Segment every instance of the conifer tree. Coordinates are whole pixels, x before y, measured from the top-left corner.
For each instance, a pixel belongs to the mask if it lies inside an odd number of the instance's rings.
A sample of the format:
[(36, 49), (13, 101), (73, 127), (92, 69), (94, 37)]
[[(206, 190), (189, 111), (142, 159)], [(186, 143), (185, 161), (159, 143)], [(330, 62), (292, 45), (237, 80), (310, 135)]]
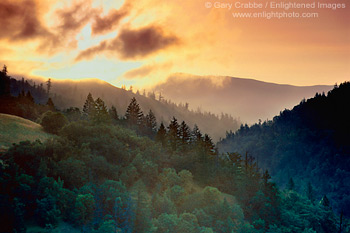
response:
[(185, 122), (186, 121), (182, 121), (182, 122), (179, 128), (179, 136), (183, 145), (188, 144), (190, 140), (190, 136), (191, 136), (190, 130), (188, 126)]
[(141, 125), (143, 121), (143, 114), (139, 105), (137, 102), (135, 97), (133, 97), (126, 111), (125, 117), (129, 125)]
[(47, 92), (48, 96), (49, 96), (52, 85), (51, 79), (49, 78), (47, 82)]
[(156, 131), (157, 125), (156, 117), (155, 116), (151, 109), (147, 115), (146, 114), (145, 121), (145, 126), (147, 133), (147, 134), (151, 135), (152, 133)]
[(161, 142), (163, 147), (164, 145), (165, 147), (166, 139), (166, 133), (167, 135), (166, 129), (163, 123), (163, 122), (161, 123), (156, 135), (156, 141)]
[(191, 142), (195, 144), (198, 144), (202, 142), (203, 140), (203, 136), (199, 129), (197, 125), (195, 124), (193, 129), (191, 133)]
[(115, 106), (112, 105), (112, 106), (109, 110), (108, 112), (111, 118), (112, 119), (116, 121), (120, 120), (119, 119), (119, 117), (116, 109)]
[(4, 64), (2, 72), (1, 70), (0, 73), (0, 96), (3, 95), (10, 95), (11, 90), (10, 85), (10, 77), (6, 74), (8, 73), (6, 64), (5, 66)]
[(326, 195), (324, 195), (321, 200), (320, 203), (321, 205), (327, 208), (330, 208), (330, 204), (329, 200)]
[(208, 134), (205, 134), (204, 139), (204, 146), (207, 154), (210, 155), (214, 155), (216, 152), (215, 146), (213, 142), (212, 141), (212, 140)]
[(7, 76), (8, 70), (7, 72), (7, 67), (5, 64), (3, 67), (2, 73), (6, 76)]
[(99, 123), (104, 123), (108, 122), (110, 118), (108, 113), (107, 108), (103, 100), (99, 98), (98, 97), (95, 103), (95, 107), (96, 105), (95, 111), (93, 115), (93, 118), (94, 122)]
[(89, 93), (86, 100), (84, 105), (83, 108), (83, 115), (87, 118), (92, 117), (95, 113), (96, 109), (96, 105), (91, 93)]
[(167, 136), (170, 147), (175, 151), (177, 148), (178, 143), (179, 139), (179, 125), (176, 118), (174, 116), (170, 123), (168, 127), (168, 131)]

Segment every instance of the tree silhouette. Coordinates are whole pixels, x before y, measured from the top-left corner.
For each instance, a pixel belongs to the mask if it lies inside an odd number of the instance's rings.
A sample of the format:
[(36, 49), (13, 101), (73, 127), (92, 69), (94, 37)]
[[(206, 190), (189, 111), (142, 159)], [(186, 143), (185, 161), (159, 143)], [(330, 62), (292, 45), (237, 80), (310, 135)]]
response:
[(52, 85), (52, 84), (50, 77), (46, 83), (47, 85), (47, 93), (49, 96), (50, 92)]
[(191, 133), (191, 142), (193, 145), (200, 146), (203, 141), (203, 136), (197, 125), (198, 124), (195, 124), (193, 129)]
[(10, 77), (6, 74), (8, 73), (6, 64), (5, 66), (4, 64), (2, 71), (0, 71), (0, 96), (3, 95), (10, 95)]
[(138, 103), (137, 102), (135, 97), (133, 97), (126, 111), (125, 117), (129, 125), (141, 125), (142, 123), (143, 118), (143, 114)]
[(163, 123), (163, 122), (161, 123), (156, 136), (156, 141), (161, 142), (163, 147), (164, 145), (165, 147), (166, 141), (166, 129)]
[(145, 119), (145, 123), (146, 129), (148, 134), (151, 134), (156, 131), (157, 125), (156, 117), (155, 116), (151, 109), (147, 115), (146, 115)]
[(119, 117), (116, 109), (115, 106), (113, 106), (108, 110), (110, 111), (108, 111), (111, 118), (112, 119), (116, 121), (120, 120), (119, 119)]
[(103, 100), (99, 98), (97, 98), (97, 100), (95, 102), (95, 110), (93, 116), (93, 121), (96, 123), (107, 123), (110, 119), (109, 114), (107, 110), (107, 108)]
[(167, 136), (170, 147), (175, 151), (177, 149), (179, 138), (179, 125), (176, 118), (174, 116), (170, 123), (168, 127), (168, 131)]
[(96, 105), (91, 93), (89, 93), (83, 107), (83, 115), (87, 118), (92, 117), (92, 115), (94, 115), (96, 109)]
[(190, 136), (191, 134), (190, 130), (188, 126), (185, 122), (186, 121), (182, 121), (182, 122), (179, 128), (179, 136), (183, 145), (188, 144), (190, 140)]

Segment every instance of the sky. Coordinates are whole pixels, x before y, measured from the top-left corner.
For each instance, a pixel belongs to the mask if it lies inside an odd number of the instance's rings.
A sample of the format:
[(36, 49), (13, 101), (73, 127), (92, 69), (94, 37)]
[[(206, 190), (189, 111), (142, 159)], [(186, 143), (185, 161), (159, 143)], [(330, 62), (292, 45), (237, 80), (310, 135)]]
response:
[[(254, 79), (274, 83), (298, 85), (313, 85), (324, 84), (333, 85), (350, 79), (350, 4), (345, 0), (319, 0), (315, 3), (328, 3), (323, 7), (333, 7), (333, 9), (316, 8), (312, 9), (272, 9), (267, 0), (216, 1), (212, 0), (76, 0), (0, 0), (0, 65), (6, 64), (11, 75), (59, 79), (73, 79), (98, 78), (117, 86), (125, 85), (140, 88), (150, 87), (165, 80), (174, 73), (182, 73), (207, 76), (229, 76)], [(241, 18), (233, 17), (233, 13), (276, 12), (284, 12), (291, 14), (316, 13), (318, 17), (298, 18)], [(249, 9), (243, 8), (248, 3), (259, 3), (268, 8), (260, 9)], [(313, 0), (293, 0), (297, 3), (313, 3)]]

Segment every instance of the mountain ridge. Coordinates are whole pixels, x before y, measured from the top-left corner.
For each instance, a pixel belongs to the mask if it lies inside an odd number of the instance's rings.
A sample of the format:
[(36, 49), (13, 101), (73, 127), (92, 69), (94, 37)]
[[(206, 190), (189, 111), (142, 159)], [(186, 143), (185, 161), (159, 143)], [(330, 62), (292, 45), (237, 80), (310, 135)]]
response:
[(297, 104), (304, 98), (310, 98), (316, 94), (329, 91), (333, 86), (324, 85), (304, 86), (296, 86), (288, 84), (279, 84), (261, 81), (254, 79), (249, 79), (226, 76), (197, 76), (189, 75), (189, 77), (183, 74), (177, 76), (176, 74), (169, 77), (165, 82), (158, 84), (153, 87), (153, 91), (164, 93), (164, 96), (171, 99), (176, 102), (187, 102), (192, 106), (201, 106), (204, 110), (209, 110), (217, 114), (221, 112), (226, 112), (240, 118), (243, 122), (250, 123), (256, 122), (260, 119), (270, 119), (286, 108), (290, 108)]

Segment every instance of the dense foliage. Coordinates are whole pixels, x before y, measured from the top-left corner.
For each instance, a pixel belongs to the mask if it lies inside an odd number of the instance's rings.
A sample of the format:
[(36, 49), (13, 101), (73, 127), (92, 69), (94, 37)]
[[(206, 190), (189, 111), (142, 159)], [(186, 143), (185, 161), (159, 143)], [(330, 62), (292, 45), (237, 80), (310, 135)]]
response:
[[(302, 102), (291, 110), (286, 110), (282, 112), (271, 121), (248, 126), (243, 126), (235, 133), (228, 133), (226, 138), (219, 143), (219, 147), (222, 152), (227, 151), (247, 152), (258, 159), (259, 165), (270, 170), (276, 182), (283, 187), (292, 179), (296, 190), (309, 196), (311, 200), (319, 200), (325, 195), (329, 198), (331, 205), (338, 213), (344, 212), (345, 216), (350, 216), (350, 120), (350, 83), (346, 82), (334, 87), (328, 94), (316, 94), (314, 98)], [(313, 195), (309, 195), (312, 190)]]
[[(64, 222), (72, 229), (88, 232), (261, 232), (337, 232), (339, 224), (328, 202), (314, 203), (290, 189), (280, 192), (270, 179), (268, 171), (262, 171), (252, 157), (231, 153), (219, 155), (213, 143), (208, 135), (202, 135), (197, 126), (191, 130), (183, 121), (180, 125), (174, 117), (166, 128), (163, 123), (158, 130), (154, 127), (144, 130), (151, 124), (146, 122), (153, 117), (143, 115), (136, 101), (132, 100), (127, 112), (135, 112), (140, 120), (133, 123), (125, 119), (111, 120), (114, 115), (106, 112), (104, 108), (97, 107), (96, 102), (91, 95), (86, 102), (94, 106), (94, 111), (87, 111), (80, 117), (88, 120), (73, 120), (59, 131), (59, 136), (44, 142), (22, 142), (14, 146), (1, 156), (1, 189), (0, 193), (1, 219), (5, 220), (2, 225), (3, 231), (24, 232), (35, 224), (50, 232), (61, 227)], [(104, 115), (101, 121), (96, 121), (96, 116)]]
[(59, 130), (63, 128), (68, 122), (67, 118), (61, 113), (60, 112), (56, 112), (46, 111), (48, 112), (44, 113), (40, 123), (43, 127), (46, 132), (50, 133), (57, 134)]
[[(94, 99), (89, 93), (81, 111), (77, 108), (70, 108), (59, 114), (53, 107), (53, 102), (47, 101), (47, 107), (52, 111), (41, 114), (40, 118), (42, 123), (46, 117), (66, 119), (52, 132), (58, 135), (44, 142), (37, 141), (33, 142), (25, 141), (14, 145), (0, 155), (0, 206), (1, 232), (138, 232), (192, 232), (196, 233), (225, 232), (274, 232), (318, 232), (322, 233), (349, 232), (347, 220), (334, 214), (330, 202), (325, 195), (319, 203), (314, 197), (311, 184), (305, 196), (295, 191), (298, 184), (291, 179), (286, 190), (278, 190), (267, 170), (261, 169), (254, 158), (248, 154), (228, 153), (220, 154), (209, 135), (202, 134), (198, 126), (191, 127), (184, 121), (179, 122), (174, 116), (169, 122), (162, 122), (158, 128), (156, 116), (151, 109), (145, 116), (136, 98), (132, 98), (124, 116), (119, 116), (115, 107), (108, 108), (101, 98)], [(32, 103), (33, 109), (40, 108), (39, 104)], [(2, 95), (18, 100), (7, 93)]]

